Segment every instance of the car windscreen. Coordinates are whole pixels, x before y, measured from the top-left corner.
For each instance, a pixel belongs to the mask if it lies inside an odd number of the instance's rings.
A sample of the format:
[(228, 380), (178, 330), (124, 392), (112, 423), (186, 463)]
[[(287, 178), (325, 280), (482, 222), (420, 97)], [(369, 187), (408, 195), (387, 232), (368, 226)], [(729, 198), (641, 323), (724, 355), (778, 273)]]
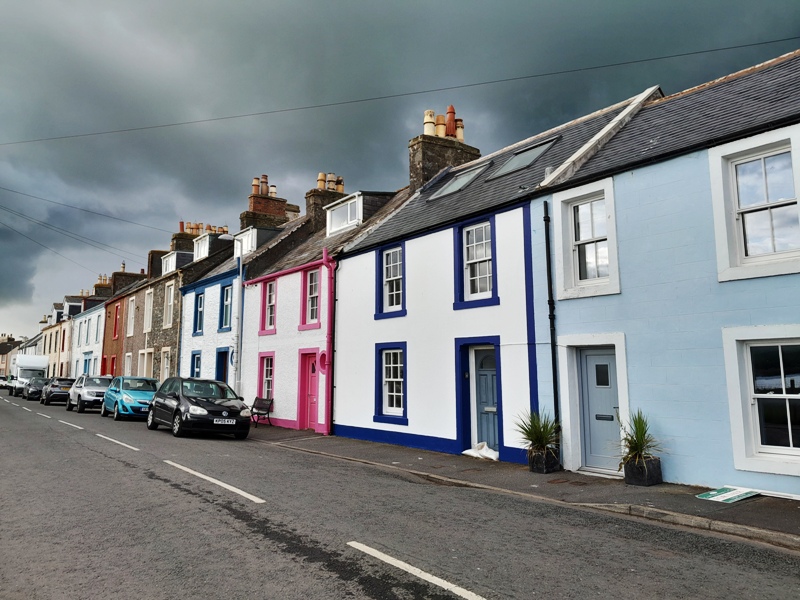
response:
[(45, 374), (43, 369), (23, 369), (25, 368), (19, 370), (19, 377), (24, 378), (41, 377)]
[(111, 382), (111, 378), (99, 377), (90, 377), (85, 379), (84, 386), (101, 387), (108, 387)]
[(122, 387), (123, 390), (151, 392), (157, 391), (157, 381), (153, 380), (124, 380)]
[(212, 381), (184, 381), (182, 385), (182, 394), (187, 397), (193, 397), (209, 399), (236, 399), (237, 396), (233, 390), (225, 384)]
[(46, 378), (39, 377), (35, 377), (30, 380), (30, 385), (36, 385), (41, 386), (47, 383), (48, 379)]
[(53, 380), (51, 385), (62, 386), (70, 386), (74, 383), (75, 379), (58, 379), (58, 378)]

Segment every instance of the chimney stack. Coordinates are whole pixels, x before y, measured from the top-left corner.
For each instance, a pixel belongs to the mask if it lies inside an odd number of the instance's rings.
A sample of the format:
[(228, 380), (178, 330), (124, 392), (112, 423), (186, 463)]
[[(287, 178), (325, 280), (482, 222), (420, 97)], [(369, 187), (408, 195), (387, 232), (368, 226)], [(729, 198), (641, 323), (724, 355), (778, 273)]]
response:
[(277, 197), (277, 185), (270, 185), (268, 175), (264, 174), (259, 178), (253, 178), (252, 192), (248, 200), (248, 209), (240, 214), (240, 228), (245, 229), (249, 227), (264, 228), (276, 228), (290, 220), (287, 214), (287, 200)]
[(447, 116), (442, 115), (434, 116), (434, 111), (426, 110), (424, 114), (423, 134), (409, 141), (409, 186), (412, 193), (429, 181), (446, 166), (455, 167), (480, 158), (480, 150), (464, 143), (464, 126), (463, 119), (456, 119), (454, 106), (450, 105), (447, 109)]
[(325, 228), (327, 224), (327, 218), (326, 211), (322, 208), (345, 196), (344, 187), (344, 178), (333, 173), (327, 174), (320, 172), (317, 179), (317, 186), (306, 193), (306, 214), (314, 231), (318, 231)]

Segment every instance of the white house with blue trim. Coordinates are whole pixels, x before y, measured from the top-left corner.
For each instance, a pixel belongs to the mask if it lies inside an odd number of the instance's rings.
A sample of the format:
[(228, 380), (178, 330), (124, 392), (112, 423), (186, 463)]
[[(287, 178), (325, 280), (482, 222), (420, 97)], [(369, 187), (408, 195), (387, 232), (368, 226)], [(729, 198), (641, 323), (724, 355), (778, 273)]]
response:
[[(409, 142), (411, 199), (387, 221), (346, 248), (337, 271), (334, 434), (458, 454), (483, 442), (499, 453), (500, 460), (524, 462), (525, 453), (514, 424), (526, 412), (544, 409), (553, 414), (554, 406), (540, 403), (537, 368), (534, 280), (541, 275), (533, 268), (530, 192), (545, 175), (579, 154), (584, 160), (618, 130), (656, 89), (645, 94), (528, 139), (483, 158), (459, 136), (459, 129), (447, 126), (440, 133), (430, 126), (432, 111), (426, 112), (425, 133)], [(448, 120), (451, 124), (455, 115), (450, 106)]]
[(82, 374), (101, 375), (101, 370), (104, 366), (102, 359), (103, 355), (103, 344), (105, 324), (105, 307), (102, 301), (97, 300), (98, 304), (80, 313), (73, 318), (72, 326), (73, 330), (72, 343), (72, 362), (70, 373), (72, 377), (77, 377)]
[[(797, 199), (800, 176), (800, 51), (671, 96), (648, 100), (626, 126), (584, 163), (574, 165), (567, 179), (555, 172), (541, 182), (530, 206), (534, 275), (546, 272), (548, 259), (554, 271), (550, 291), (545, 277), (532, 278), (538, 370), (538, 394), (542, 404), (553, 404), (556, 394), (563, 428), (562, 462), (567, 469), (616, 475), (620, 449), (620, 416), (624, 424), (632, 411), (642, 409), (663, 449), (661, 455), (664, 480), (712, 487), (735, 485), (778, 494), (800, 494), (800, 218)], [(554, 347), (550, 343), (547, 300), (549, 291), (555, 299)], [(551, 356), (557, 356), (555, 387)]]

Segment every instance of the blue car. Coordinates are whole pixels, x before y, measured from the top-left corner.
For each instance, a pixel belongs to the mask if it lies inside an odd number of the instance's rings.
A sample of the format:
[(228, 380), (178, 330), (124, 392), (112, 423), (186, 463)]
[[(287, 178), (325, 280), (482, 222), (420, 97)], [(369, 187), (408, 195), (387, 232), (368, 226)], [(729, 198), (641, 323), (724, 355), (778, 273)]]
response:
[(154, 395), (159, 386), (158, 380), (152, 378), (124, 376), (114, 378), (106, 391), (100, 410), (100, 414), (103, 418), (112, 412), (114, 420), (118, 421), (126, 417), (146, 418)]

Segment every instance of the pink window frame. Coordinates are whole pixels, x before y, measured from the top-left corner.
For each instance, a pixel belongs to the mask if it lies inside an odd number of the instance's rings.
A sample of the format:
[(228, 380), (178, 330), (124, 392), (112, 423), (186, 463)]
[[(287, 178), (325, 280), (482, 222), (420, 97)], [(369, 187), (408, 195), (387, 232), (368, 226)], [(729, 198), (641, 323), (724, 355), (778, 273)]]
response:
[(273, 397), (274, 399), (276, 366), (275, 353), (273, 350), (268, 352), (259, 352), (258, 357), (258, 383), (257, 388), (259, 397), (265, 397), (263, 388), (264, 380), (263, 376), (264, 362), (266, 358), (272, 358), (272, 389)]
[[(302, 291), (301, 296), (302, 300), (301, 305), (300, 325), (298, 326), (298, 330), (304, 330), (317, 329), (321, 328), (321, 312), (322, 285), (321, 270), (318, 266), (312, 269), (304, 270), (302, 274)], [(308, 324), (308, 317), (307, 313), (308, 307), (308, 275), (312, 272), (317, 272), (317, 321)]]
[[(276, 334), (277, 326), (277, 315), (278, 293), (277, 279), (262, 281), (261, 304), (261, 311), (259, 335), (271, 335)], [(267, 329), (267, 291), (269, 283), (274, 285), (274, 301), (275, 311), (273, 327)]]

